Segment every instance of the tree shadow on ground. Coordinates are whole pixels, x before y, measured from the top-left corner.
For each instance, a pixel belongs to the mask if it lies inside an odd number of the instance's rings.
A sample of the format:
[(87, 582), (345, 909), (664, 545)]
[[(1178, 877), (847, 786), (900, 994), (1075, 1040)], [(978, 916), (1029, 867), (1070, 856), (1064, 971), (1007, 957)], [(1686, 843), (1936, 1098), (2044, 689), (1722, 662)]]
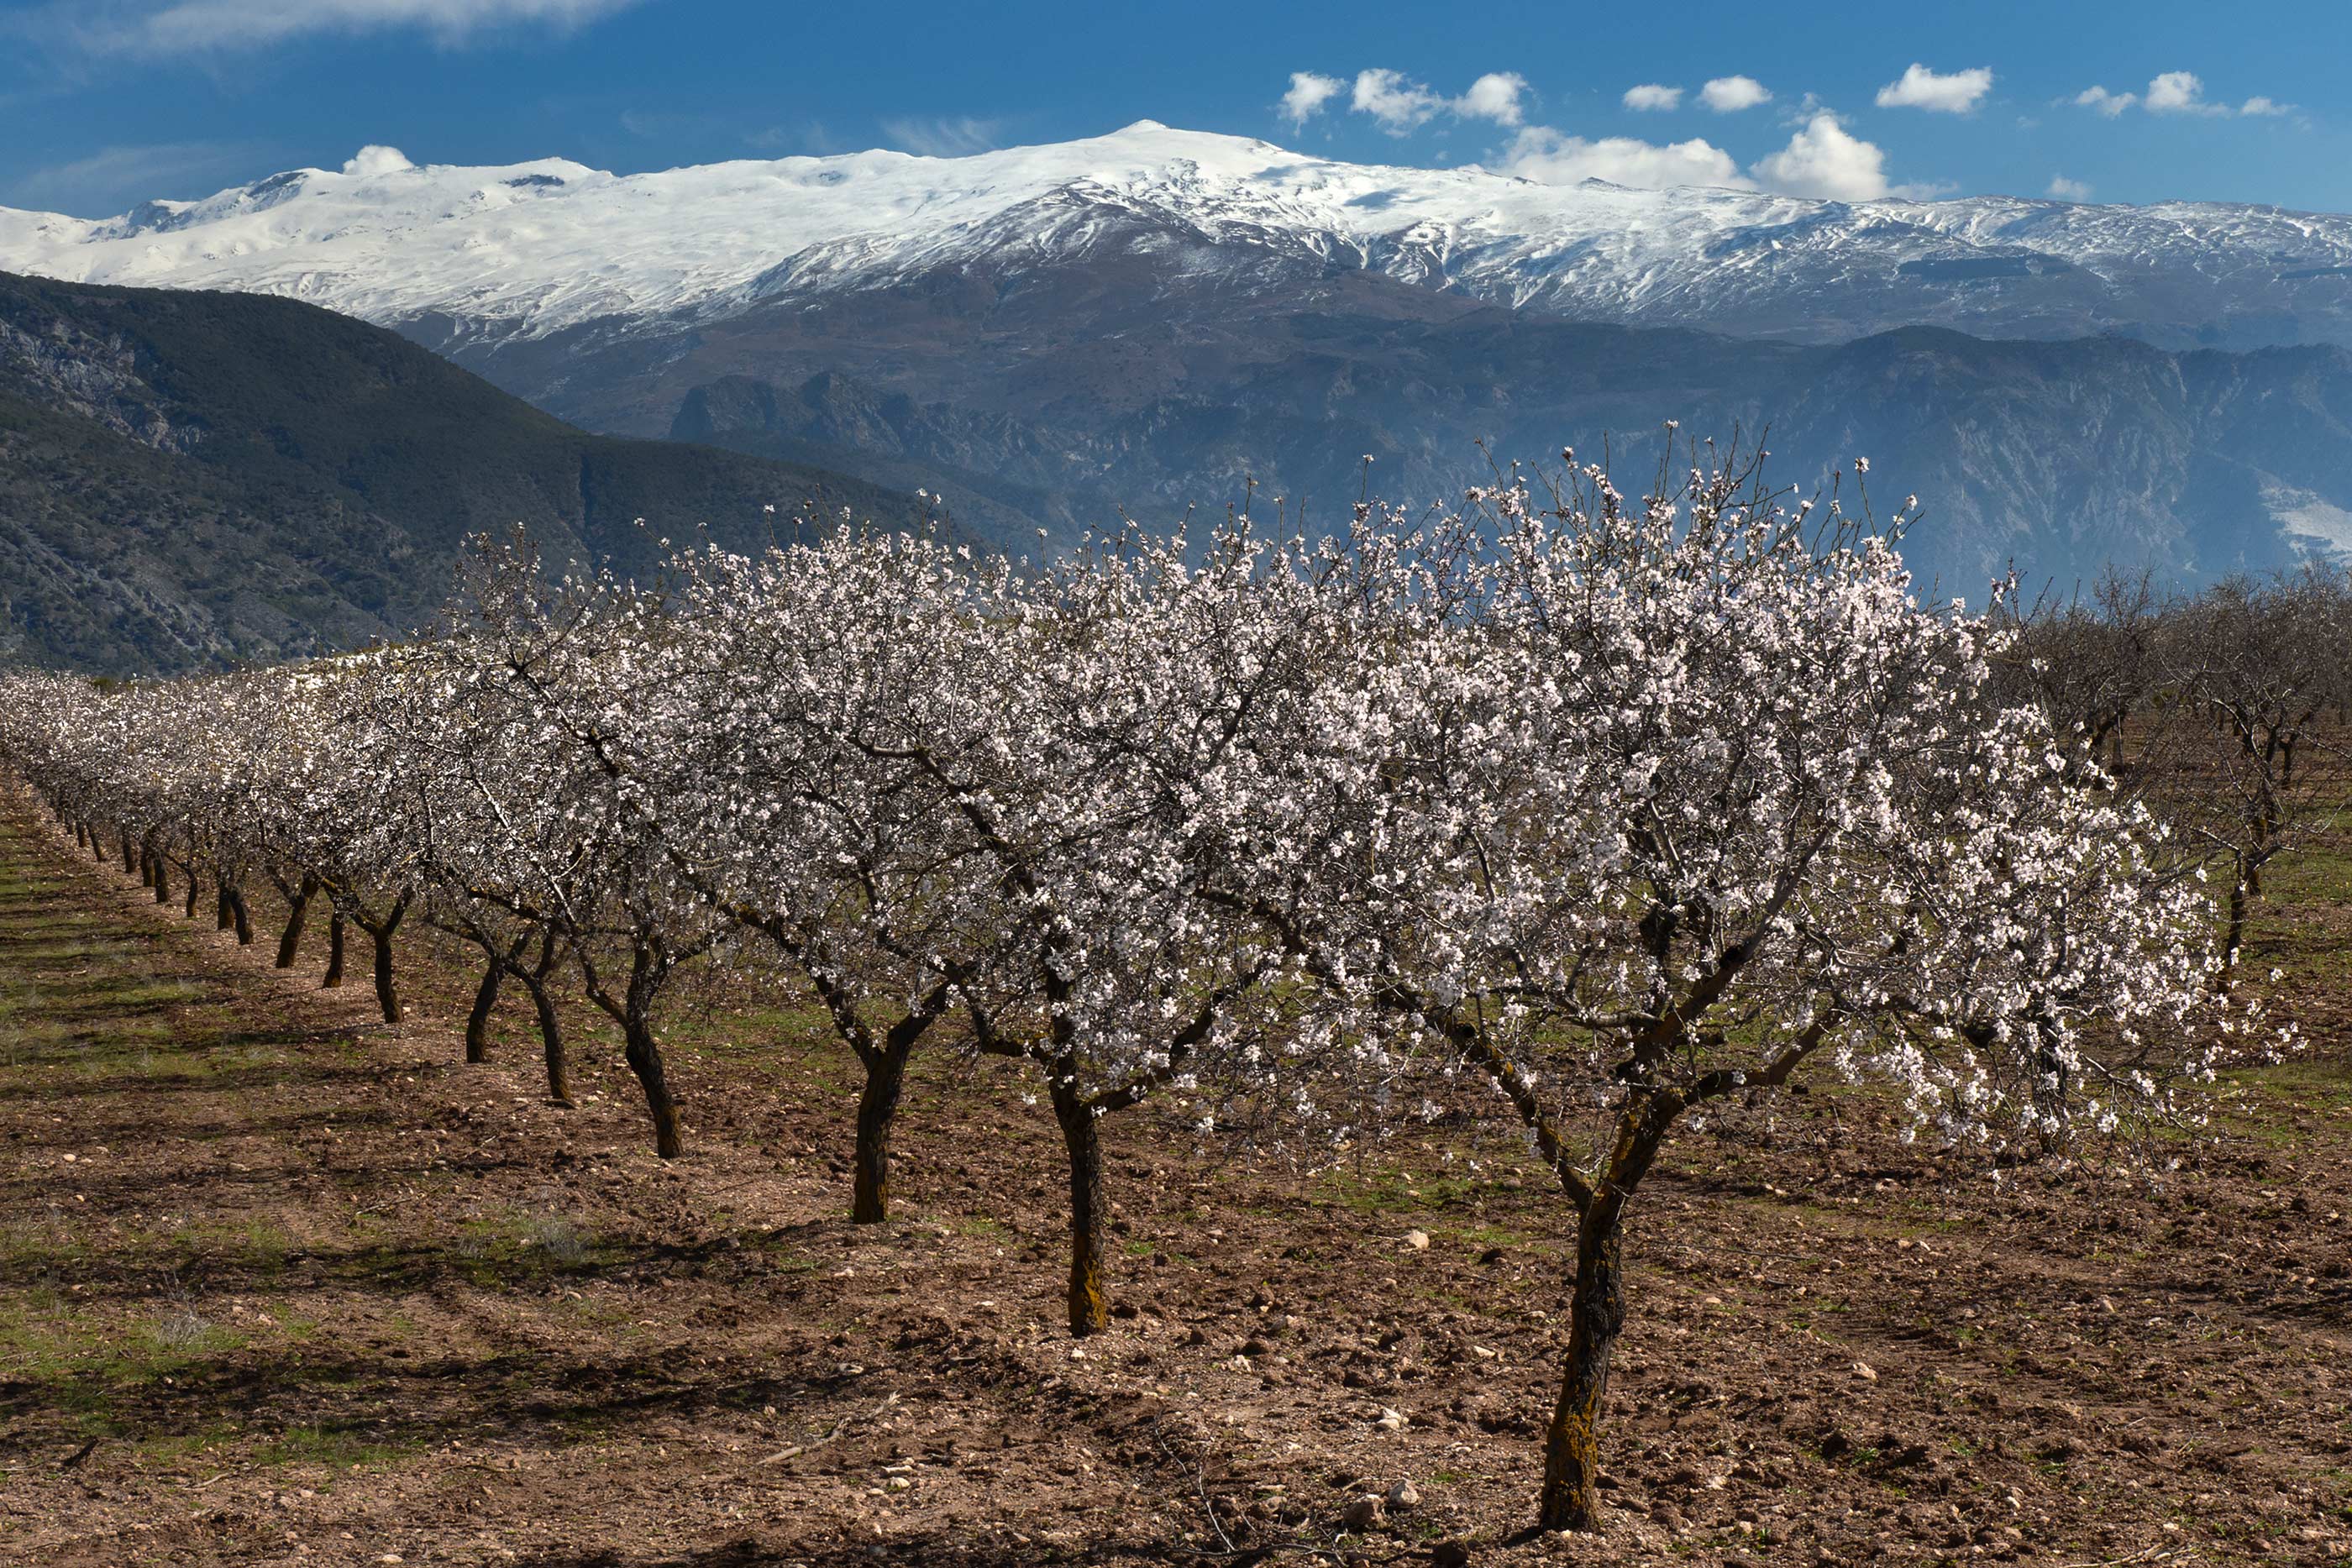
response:
[[(1231, 1553), (1193, 1551), (1161, 1542), (1106, 1541), (1081, 1545), (1058, 1546), (1035, 1541), (974, 1541), (967, 1531), (954, 1535), (912, 1534), (855, 1541), (766, 1542), (752, 1538), (684, 1552), (628, 1553), (609, 1549), (533, 1553), (520, 1558), (520, 1568), (784, 1568), (788, 1564), (812, 1568), (871, 1568), (877, 1563), (909, 1568), (1039, 1568), (1047, 1564), (1137, 1564), (1215, 1562), (1228, 1568), (1253, 1568), (1255, 1564), (1297, 1555), (1273, 1548)], [(1413, 1560), (1425, 1561), (1425, 1553), (1413, 1553)]]

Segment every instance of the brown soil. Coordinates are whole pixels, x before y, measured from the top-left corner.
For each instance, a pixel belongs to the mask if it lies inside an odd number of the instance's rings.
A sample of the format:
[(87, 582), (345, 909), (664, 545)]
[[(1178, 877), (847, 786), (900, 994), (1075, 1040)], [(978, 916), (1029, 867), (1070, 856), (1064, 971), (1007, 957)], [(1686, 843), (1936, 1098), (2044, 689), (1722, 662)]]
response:
[[(1163, 1117), (1129, 1114), (1110, 1136), (1118, 1319), (1084, 1343), (1057, 1329), (1063, 1250), (1059, 1140), (1014, 1081), (933, 1054), (904, 1109), (897, 1218), (879, 1228), (845, 1222), (853, 1075), (806, 1014), (719, 996), (671, 1029), (691, 1157), (656, 1161), (615, 1041), (575, 1014), (577, 1110), (544, 1103), (522, 997), (503, 1001), (493, 1062), (465, 1067), (457, 1040), (472, 984), (459, 953), (410, 939), (412, 1017), (396, 1030), (371, 1020), (363, 948), (344, 991), (314, 989), (323, 921), (296, 971), (268, 969), (273, 928), (246, 950), (84, 858), (12, 796), (0, 812), (0, 1553), (8, 1563), (929, 1564), (1343, 1563), (2339, 1562), (2352, 1547), (2352, 1297), (2344, 1214), (2352, 1210), (2352, 1084), (2324, 1008), (2315, 1061), (2233, 1078), (2222, 1136), (2160, 1186), (2063, 1173), (1989, 1174), (1898, 1147), (1869, 1095), (1826, 1092), (1679, 1143), (1635, 1207), (1632, 1319), (1611, 1398), (1612, 1518), (1602, 1540), (1523, 1539), (1560, 1343), (1568, 1215), (1504, 1134), (1448, 1130), (1319, 1176), (1199, 1144)], [(1341, 1530), (1349, 1500), (1411, 1480), (1422, 1500), (1362, 1532)]]

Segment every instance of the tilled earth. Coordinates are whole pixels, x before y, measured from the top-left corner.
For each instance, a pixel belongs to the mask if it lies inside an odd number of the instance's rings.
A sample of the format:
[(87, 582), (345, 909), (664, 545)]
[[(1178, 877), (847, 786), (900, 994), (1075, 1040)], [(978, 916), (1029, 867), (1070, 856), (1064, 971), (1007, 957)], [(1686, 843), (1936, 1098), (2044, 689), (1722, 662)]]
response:
[[(1015, 1080), (936, 1053), (909, 1092), (893, 1222), (845, 1222), (853, 1074), (804, 1012), (707, 999), (670, 1030), (690, 1157), (656, 1161), (614, 1040), (575, 1014), (577, 1110), (545, 1103), (522, 998), (502, 1002), (493, 1062), (466, 1067), (457, 1038), (471, 984), (459, 955), (411, 939), (412, 1017), (395, 1030), (373, 1020), (362, 954), (345, 990), (315, 989), (320, 926), (297, 970), (163, 908), (118, 870), (93, 866), (11, 796), (0, 822), (0, 1562), (31, 1563), (926, 1564), (1351, 1563), (2337, 1562), (2352, 1552), (2352, 1281), (2347, 1281), (2352, 1106), (2340, 1015), (2306, 1004), (2307, 1057), (2227, 1080), (2215, 1138), (2160, 1183), (1952, 1163), (1900, 1146), (1871, 1096), (1827, 1090), (1681, 1141), (1636, 1203), (1631, 1321), (1611, 1394), (1609, 1531), (1598, 1540), (1526, 1535), (1560, 1345), (1570, 1214), (1502, 1129), (1444, 1128), (1321, 1173), (1201, 1145), (1169, 1118), (1132, 1113), (1111, 1133), (1116, 1322), (1083, 1343), (1057, 1327), (1064, 1241), (1058, 1138)], [(2273, 941), (2336, 985), (2334, 906)]]

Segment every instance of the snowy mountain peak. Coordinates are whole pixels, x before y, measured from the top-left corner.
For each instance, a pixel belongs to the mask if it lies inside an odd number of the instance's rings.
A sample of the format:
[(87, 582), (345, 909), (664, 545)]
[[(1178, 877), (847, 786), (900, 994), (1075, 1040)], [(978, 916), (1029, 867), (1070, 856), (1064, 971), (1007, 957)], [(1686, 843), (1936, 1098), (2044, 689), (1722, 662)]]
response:
[(490, 340), (734, 309), (784, 295), (883, 287), (933, 270), (1077, 261), (1136, 225), (1182, 235), (1188, 268), (1254, 277), (1270, 256), (1313, 257), (1520, 308), (1583, 318), (1824, 339), (1919, 321), (2039, 338), (2123, 329), (2172, 341), (2352, 340), (2352, 219), (2214, 204), (2107, 207), (2003, 197), (1842, 204), (1717, 189), (1639, 190), (1592, 180), (1559, 187), (1473, 167), (1441, 170), (1347, 164), (1249, 138), (1181, 130), (1144, 119), (1104, 136), (942, 159), (887, 151), (719, 163), (622, 176), (558, 157), (499, 166), (417, 165), (393, 147), (363, 147), (339, 170), (294, 169), (193, 201), (156, 200), (104, 221), (0, 209), (0, 268), (92, 282), (255, 290), (293, 296), (385, 324), (446, 317)]

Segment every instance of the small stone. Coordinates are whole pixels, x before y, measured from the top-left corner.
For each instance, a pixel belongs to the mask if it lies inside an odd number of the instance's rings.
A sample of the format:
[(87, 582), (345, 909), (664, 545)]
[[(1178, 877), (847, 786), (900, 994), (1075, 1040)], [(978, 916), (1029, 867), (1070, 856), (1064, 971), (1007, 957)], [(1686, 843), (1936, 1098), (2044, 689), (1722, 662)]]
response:
[(1370, 1530), (1381, 1522), (1382, 1512), (1381, 1500), (1375, 1495), (1364, 1494), (1351, 1499), (1342, 1511), (1341, 1523), (1346, 1530), (1360, 1533)]
[(1852, 1366), (1853, 1375), (1864, 1382), (1874, 1383), (1878, 1378), (1877, 1373), (1867, 1363), (1857, 1361)]
[(1407, 1232), (1403, 1239), (1406, 1246), (1413, 1250), (1426, 1250), (1430, 1245), (1430, 1238), (1425, 1231), (1416, 1228)]
[(1383, 1407), (1374, 1424), (1379, 1428), (1389, 1431), (1402, 1431), (1408, 1424), (1408, 1419), (1403, 1414), (1392, 1407)]
[(1432, 1548), (1431, 1558), (1432, 1568), (1467, 1568), (1471, 1561), (1471, 1546), (1468, 1541), (1457, 1538), (1439, 1542)]
[(1408, 1512), (1418, 1507), (1422, 1500), (1421, 1495), (1410, 1479), (1404, 1479), (1390, 1490), (1385, 1498), (1386, 1508), (1392, 1512)]

